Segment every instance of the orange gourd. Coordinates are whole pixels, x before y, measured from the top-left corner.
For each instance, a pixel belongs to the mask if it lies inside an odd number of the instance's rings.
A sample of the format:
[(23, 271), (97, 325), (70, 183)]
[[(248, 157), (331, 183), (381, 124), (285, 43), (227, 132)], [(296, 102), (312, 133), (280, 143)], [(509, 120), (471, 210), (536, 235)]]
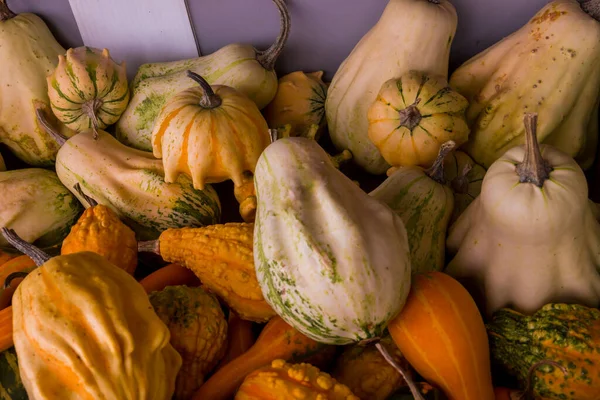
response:
[(494, 389), (492, 385), (490, 361), (487, 332), (482, 318), (474, 301), (465, 288), (450, 276), (439, 272), (432, 272), (415, 277), (406, 303), (402, 311), (388, 326), (389, 332), (402, 353), (415, 370), (429, 382), (439, 387), (450, 400), (494, 400)]
[(154, 291), (160, 291), (169, 286), (176, 286), (183, 285), (191, 287), (196, 287), (201, 285), (199, 280), (192, 270), (178, 264), (173, 263), (161, 268), (142, 279), (140, 282), (148, 294)]
[(14, 345), (13, 338), (13, 313), (12, 306), (9, 306), (0, 311), (0, 353), (10, 348)]
[[(1, 265), (14, 258), (18, 256), (20, 254), (16, 253), (10, 252), (0, 249), (0, 265)], [(1, 167), (1, 163), (0, 165)]]
[(234, 311), (230, 310), (228, 318), (227, 347), (225, 355), (221, 360), (217, 369), (217, 370), (231, 361), (243, 354), (251, 348), (255, 342), (255, 337), (253, 331), (253, 325), (251, 321), (241, 319)]
[[(10, 274), (18, 272), (28, 272), (37, 267), (35, 263), (28, 255), (21, 255), (6, 262), (0, 265), (0, 288), (4, 285), (6, 280)], [(0, 309), (3, 309), (10, 305), (13, 293), (20, 282), (23, 278), (17, 278), (12, 280), (9, 286), (5, 289), (0, 289)]]
[(258, 368), (269, 364), (276, 359), (282, 359), (288, 361), (301, 361), (305, 358), (324, 349), (324, 345), (317, 342), (305, 336), (289, 325), (277, 315), (269, 321), (259, 336), (255, 344), (246, 352), (221, 368), (193, 395), (192, 400), (230, 400), (247, 375)]

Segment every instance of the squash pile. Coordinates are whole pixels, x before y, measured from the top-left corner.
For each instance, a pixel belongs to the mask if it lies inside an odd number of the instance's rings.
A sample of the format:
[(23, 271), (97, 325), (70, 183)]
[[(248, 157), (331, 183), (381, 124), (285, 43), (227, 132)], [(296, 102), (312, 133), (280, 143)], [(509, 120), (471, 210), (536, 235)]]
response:
[(187, 60), (142, 65), (129, 83), (124, 63), (111, 58), (108, 48), (61, 48), (39, 16), (14, 13), (0, 0), (0, 58), (7, 73), (0, 76), (0, 141), (6, 161), (0, 157), (0, 399), (247, 400), (401, 400), (600, 399), (600, 207), (590, 198), (589, 185), (598, 185), (589, 169), (596, 163), (600, 93), (600, 0), (551, 0), (519, 30), (449, 73), (448, 60), (459, 17), (449, 0), (389, 0), (381, 18), (358, 43), (328, 84), (322, 71), (297, 71), (278, 77), (274, 66), (288, 39), (292, 20), (285, 0), (271, 0), (281, 16), (281, 34), (267, 50), (232, 43), (210, 55)]

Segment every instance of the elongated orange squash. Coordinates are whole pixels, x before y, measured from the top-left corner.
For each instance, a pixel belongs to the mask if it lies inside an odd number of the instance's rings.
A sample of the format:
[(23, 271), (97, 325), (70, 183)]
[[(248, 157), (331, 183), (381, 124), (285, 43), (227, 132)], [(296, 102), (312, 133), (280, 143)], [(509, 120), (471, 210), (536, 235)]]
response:
[(482, 318), (474, 301), (465, 288), (450, 276), (440, 272), (433, 272), (415, 276), (406, 304), (402, 311), (388, 326), (390, 334), (402, 353), (415, 370), (429, 382), (439, 387), (450, 400), (494, 400), (494, 389), (492, 385), (490, 361), (487, 332)]
[(0, 309), (3, 309), (10, 305), (13, 293), (20, 282), (22, 278), (13, 279), (10, 286), (4, 289), (2, 288), (8, 276), (13, 273), (20, 272), (28, 272), (37, 267), (35, 263), (28, 255), (22, 255), (8, 261), (0, 266)]
[(14, 345), (13, 338), (13, 315), (12, 306), (9, 306), (0, 311), (0, 352), (4, 351), (10, 348)]
[(228, 318), (227, 347), (225, 355), (221, 360), (217, 367), (217, 371), (219, 369), (246, 352), (252, 347), (255, 342), (255, 336), (253, 332), (253, 322), (241, 319), (234, 311), (230, 310)]
[(183, 285), (193, 287), (201, 286), (199, 280), (192, 270), (178, 264), (173, 263), (159, 269), (140, 280), (140, 284), (143, 286), (147, 293), (150, 293), (154, 291), (160, 291), (169, 286), (176, 286)]

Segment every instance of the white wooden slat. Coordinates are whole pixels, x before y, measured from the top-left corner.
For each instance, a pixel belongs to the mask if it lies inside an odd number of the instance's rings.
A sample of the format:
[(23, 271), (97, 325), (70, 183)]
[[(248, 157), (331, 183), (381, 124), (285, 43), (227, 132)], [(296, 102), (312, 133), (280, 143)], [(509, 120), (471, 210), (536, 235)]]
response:
[(195, 32), (190, 20), (186, 0), (69, 0), (70, 5), (83, 41), (86, 46), (109, 49), (112, 58), (118, 62), (126, 60), (128, 77), (133, 78), (140, 64), (151, 62), (173, 61), (200, 56), (195, 36)]

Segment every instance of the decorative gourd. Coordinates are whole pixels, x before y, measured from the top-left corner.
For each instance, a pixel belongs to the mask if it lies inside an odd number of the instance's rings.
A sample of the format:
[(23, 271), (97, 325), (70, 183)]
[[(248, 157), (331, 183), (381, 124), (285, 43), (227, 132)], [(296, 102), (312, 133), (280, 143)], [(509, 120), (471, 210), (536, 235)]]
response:
[(108, 49), (100, 49), (84, 46), (68, 49), (65, 55), (59, 55), (58, 67), (47, 77), (48, 93), (52, 110), (56, 117), (69, 128), (77, 132), (93, 129), (104, 129), (117, 121), (127, 106), (129, 99), (129, 92), (125, 62), (118, 64), (111, 58)]
[[(42, 19), (31, 13), (13, 14), (6, 4), (6, 0), (0, 0), (0, 60), (2, 60), (2, 70), (0, 74), (0, 97), (3, 102), (0, 112), (0, 142), (4, 143), (21, 160), (32, 166), (52, 166), (59, 147), (37, 122), (36, 115), (36, 108), (41, 107), (51, 115), (46, 82), (46, 76), (56, 67), (59, 55), (65, 54), (65, 50), (56, 40)], [(74, 133), (61, 124), (56, 124), (63, 135), (69, 136)]]
[(511, 148), (525, 142), (525, 132), (522, 125), (522, 113), (538, 113), (542, 122), (537, 133), (539, 142), (554, 146), (574, 158), (585, 169), (591, 166), (594, 160), (598, 138), (598, 103), (600, 99), (600, 70), (597, 66), (600, 59), (600, 2), (596, 0), (555, 0), (547, 4), (523, 27), (486, 50), (467, 61), (451, 75), (450, 85), (466, 97), (470, 103), (467, 113), (467, 120), (471, 127), (471, 135), (465, 149), (476, 162), (487, 168)]
[(207, 374), (214, 368), (224, 354), (226, 349), (227, 323), (217, 298), (200, 288), (191, 288), (184, 286), (170, 286), (159, 292), (154, 292), (149, 295), (150, 301), (157, 314), (169, 328), (171, 335), (171, 344), (182, 357), (183, 362), (176, 381), (174, 399), (187, 400), (203, 383)]
[[(139, 240), (156, 239), (164, 229), (186, 226), (202, 226), (217, 223), (220, 218), (221, 206), (216, 192), (210, 185), (201, 191), (193, 189), (191, 179), (181, 175), (175, 183), (164, 183), (164, 172), (161, 161), (154, 158), (152, 154), (127, 147), (119, 142), (107, 132), (98, 129), (98, 138), (94, 139), (94, 132), (90, 130), (78, 134), (68, 140), (55, 136), (62, 144), (56, 158), (56, 172), (61, 182), (68, 188), (72, 188), (78, 183), (88, 197), (95, 199), (98, 203), (110, 207), (135, 233)], [(39, 113), (40, 120), (44, 121), (47, 129), (53, 129), (44, 119), (44, 115)], [(73, 190), (75, 195), (83, 204), (87, 201)]]
[(19, 253), (12, 251), (9, 250), (11, 249), (1, 249), (0, 247), (0, 265), (1, 265), (14, 258), (20, 255), (19, 254)]
[(263, 367), (253, 372), (247, 376), (235, 396), (235, 400), (266, 400), (298, 398), (309, 400), (319, 400), (323, 399), (338, 400), (361, 400), (353, 394), (348, 387), (339, 383), (328, 374), (321, 371), (312, 365), (303, 363), (299, 364), (288, 364), (283, 360), (279, 359), (273, 361), (270, 366)]
[(200, 286), (200, 281), (194, 273), (193, 271), (178, 264), (173, 263), (159, 269), (140, 280), (140, 284), (143, 286), (147, 293), (150, 293), (154, 291), (160, 291), (164, 289), (168, 286), (174, 286), (183, 285), (191, 287), (195, 287)]
[(31, 258), (26, 255), (22, 255), (3, 263), (0, 267), (0, 311), (8, 306), (9, 306), (14, 292), (19, 283), (19, 279), (10, 279), (8, 283), (7, 280), (11, 274), (18, 273), (27, 273), (36, 268), (36, 264)]
[[(391, 366), (374, 346), (363, 346), (355, 344), (347, 347), (337, 360), (332, 376), (339, 382), (345, 385), (362, 400), (386, 400), (393, 393), (406, 384), (400, 374)], [(389, 335), (379, 341), (384, 346), (394, 359), (398, 363), (408, 370), (410, 367)]]
[(181, 173), (191, 177), (195, 189), (203, 190), (206, 183), (218, 183), (231, 179), (237, 188), (244, 184), (244, 171), (253, 172), (259, 156), (270, 143), (270, 138), (268, 126), (258, 108), (249, 98), (232, 88), (225, 86), (211, 86), (200, 76), (188, 70), (188, 76), (198, 83), (197, 87), (188, 89), (172, 97), (162, 109), (152, 132), (152, 145), (154, 157), (162, 158), (165, 174), (165, 182), (174, 183)]
[(483, 179), (486, 173), (485, 169), (476, 163), (465, 153), (461, 151), (455, 151), (446, 156), (444, 163), (444, 176), (445, 180), (449, 185), (454, 195), (454, 208), (449, 224), (454, 223), (463, 212), (480, 193)]
[(411, 70), (415, 70), (447, 77), (450, 49), (457, 26), (457, 15), (454, 7), (448, 0), (390, 0), (377, 24), (363, 37), (337, 71), (329, 87), (325, 106), (328, 127), (331, 138), (338, 150), (348, 149), (352, 152), (355, 162), (367, 171), (374, 174), (383, 174), (389, 166), (368, 136), (368, 110), (375, 100), (383, 84), (390, 79), (401, 76)]
[(182, 362), (181, 357), (169, 342), (169, 330), (154, 312), (145, 291), (134, 278), (96, 253), (82, 252), (51, 258), (40, 250), (19, 239), (13, 232), (2, 227), (2, 233), (9, 242), (30, 256), (40, 267), (29, 274), (18, 287), (13, 297), (13, 338), (19, 361), (20, 374), (29, 397), (37, 399), (70, 399), (93, 398), (136, 399), (170, 399), (173, 394), (176, 376)]
[(281, 15), (281, 31), (275, 43), (266, 51), (259, 51), (249, 44), (230, 44), (211, 54), (197, 58), (171, 62), (147, 64), (140, 67), (132, 83), (132, 97), (129, 105), (116, 125), (117, 138), (123, 143), (141, 150), (152, 151), (152, 131), (161, 110), (171, 97), (182, 91), (197, 86), (187, 76), (188, 69), (202, 76), (212, 85), (225, 85), (233, 88), (245, 95), (261, 109), (271, 102), (277, 92), (277, 78), (274, 66), (287, 41), (290, 30), (290, 17), (285, 0), (272, 0)]
[(417, 166), (399, 168), (369, 195), (389, 206), (403, 221), (407, 231), (410, 251), (411, 271), (413, 275), (436, 270), (441, 271), (445, 265), (445, 239), (450, 217), (454, 206), (454, 199), (452, 191), (445, 183), (443, 167), (446, 155), (454, 149), (456, 143), (449, 141), (441, 146), (438, 157), (432, 167), (427, 170)]
[(266, 300), (283, 319), (307, 336), (324, 343), (341, 345), (380, 337), (386, 325), (402, 308), (410, 287), (410, 259), (406, 229), (401, 219), (387, 206), (364, 192), (333, 165), (325, 151), (313, 140), (299, 137), (278, 139), (263, 152), (256, 167), (255, 178), (258, 205), (254, 234), (254, 257), (258, 281)]
[(440, 388), (450, 400), (493, 400), (494, 396), (491, 375), (488, 339), (483, 321), (475, 303), (465, 288), (448, 275), (437, 271), (425, 274), (417, 275), (413, 280), (411, 291), (404, 307), (398, 316), (388, 324), (388, 329), (393, 339), (406, 359), (424, 379)]
[(142, 242), (137, 245), (140, 251), (154, 252), (162, 257), (165, 261), (180, 264), (192, 270), (207, 289), (215, 293), (231, 308), (244, 319), (259, 322), (265, 322), (276, 314), (264, 299), (256, 277), (253, 255), (253, 235), (254, 225), (250, 223), (228, 223), (226, 224), (212, 225), (201, 228), (191, 228), (171, 229), (164, 231), (156, 241)]
[(252, 347), (256, 340), (253, 330), (253, 322), (241, 319), (235, 312), (229, 310), (228, 320), (227, 343), (227, 348), (225, 354), (216, 368), (216, 370), (243, 354)]
[(76, 184), (75, 190), (85, 199), (89, 206), (84, 212), (62, 243), (61, 254), (65, 255), (82, 251), (90, 251), (101, 255), (118, 267), (133, 275), (137, 266), (137, 243), (134, 232), (122, 222), (110, 207), (99, 204), (93, 199), (85, 195), (81, 190), (80, 185)]
[(537, 117), (534, 113), (525, 116), (526, 146), (518, 146), (510, 150), (490, 167), (483, 180), (481, 194), (471, 204), (451, 228), (446, 242), (450, 254), (455, 255), (445, 270), (464, 284), (481, 308), (489, 315), (500, 308), (509, 306), (521, 312), (531, 313), (550, 302), (570, 302), (597, 307), (600, 303), (600, 252), (600, 225), (596, 220), (589, 204), (586, 178), (581, 169), (571, 157), (556, 148), (546, 145), (538, 146), (536, 133)]
[(527, 386), (528, 376), (533, 366), (544, 360), (548, 360), (557, 363), (559, 367), (548, 365), (543, 365), (533, 370), (534, 379), (529, 379), (532, 385), (531, 392), (535, 398), (593, 400), (600, 398), (600, 326), (600, 310), (574, 304), (547, 304), (531, 316), (527, 316), (510, 309), (501, 309), (496, 312), (487, 327), (489, 333), (491, 353), (495, 362), (518, 379), (523, 387)]
[[(38, 168), (28, 168), (17, 170), (0, 172), (0, 226), (5, 226), (15, 230), (23, 239), (42, 247), (47, 247), (60, 243), (81, 213), (82, 207), (79, 202), (61, 182), (55, 172)], [(0, 246), (7, 247), (7, 242), (0, 236)]]
[(452, 140), (459, 146), (467, 141), (469, 133), (464, 114), (468, 104), (467, 100), (449, 87), (445, 76), (416, 71), (410, 71), (400, 77), (391, 79), (383, 84), (373, 104), (368, 108), (368, 137), (380, 151), (386, 162), (393, 166), (412, 166), (417, 165), (427, 168), (431, 167), (436, 159), (442, 143)]
[(281, 317), (275, 316), (265, 326), (253, 346), (247, 351), (218, 370), (194, 395), (191, 400), (202, 400), (206, 399), (217, 400), (229, 400), (249, 373), (278, 359), (294, 362), (300, 362), (313, 355), (323, 352), (327, 347), (305, 336), (289, 325)]
[(314, 139), (318, 140), (326, 125), (325, 110), (324, 106), (327, 93), (327, 85), (322, 81), (323, 71), (319, 71), (307, 74), (301, 71), (297, 71), (279, 78), (277, 92), (273, 100), (264, 110), (265, 118), (270, 128), (276, 129), (291, 124), (291, 136), (300, 136), (307, 137), (313, 124), (319, 127)]
[(14, 346), (13, 337), (13, 316), (12, 305), (1, 310), (0, 311), (0, 352), (4, 351)]
[(19, 374), (19, 369), (16, 350), (12, 347), (0, 353), (0, 398), (4, 400), (29, 400), (28, 396)]

